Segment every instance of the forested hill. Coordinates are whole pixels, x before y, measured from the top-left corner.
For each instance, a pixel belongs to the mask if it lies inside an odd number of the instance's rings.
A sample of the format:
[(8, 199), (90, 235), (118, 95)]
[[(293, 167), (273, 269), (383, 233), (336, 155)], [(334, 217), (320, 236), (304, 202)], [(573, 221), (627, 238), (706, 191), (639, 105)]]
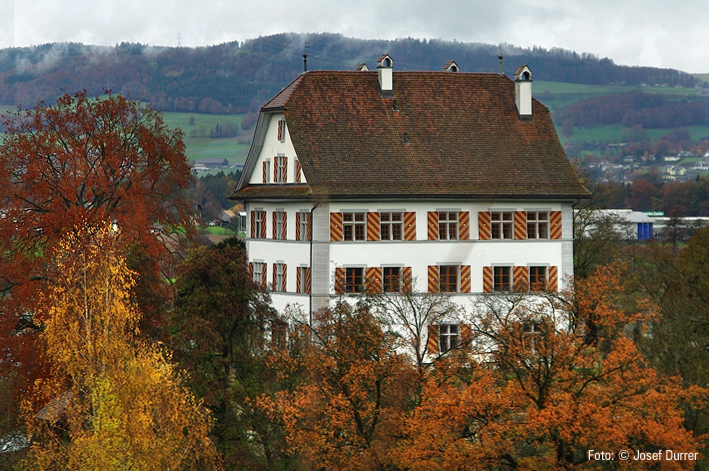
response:
[[(373, 70), (381, 53), (388, 53), (395, 59), (395, 70), (440, 70), (448, 60), (455, 60), (464, 72), (499, 72), (499, 46), (434, 40), (401, 39), (395, 40), (362, 40), (324, 34), (283, 34), (201, 48), (155, 47), (125, 42), (110, 48), (74, 43), (56, 43), (26, 48), (0, 49), (0, 103), (32, 106), (40, 100), (51, 104), (60, 93), (86, 89), (91, 94), (100, 94), (106, 89), (151, 102), (156, 108), (168, 111), (196, 111), (218, 113), (254, 111), (300, 73), (303, 69), (304, 44), (308, 42), (308, 70), (353, 70), (363, 61)], [(511, 76), (519, 65), (526, 64), (533, 70), (535, 79), (590, 84), (624, 83), (628, 84), (653, 83), (688, 86), (695, 86), (696, 79), (689, 74), (670, 69), (618, 66), (609, 59), (558, 49), (526, 49), (502, 44), (503, 72)]]

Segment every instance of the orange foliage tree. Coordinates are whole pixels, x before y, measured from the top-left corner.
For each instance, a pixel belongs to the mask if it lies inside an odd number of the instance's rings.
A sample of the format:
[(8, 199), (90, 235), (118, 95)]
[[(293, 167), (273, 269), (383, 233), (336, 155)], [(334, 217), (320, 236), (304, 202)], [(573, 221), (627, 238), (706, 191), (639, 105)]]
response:
[(34, 345), (39, 326), (35, 318), (41, 293), (52, 280), (51, 262), (57, 253), (60, 239), (86, 223), (90, 225), (110, 221), (119, 228), (119, 240), (139, 274), (134, 291), (146, 314), (142, 324), (151, 332), (161, 323), (159, 307), (166, 285), (160, 271), (169, 265), (170, 239), (179, 228), (188, 229), (188, 204), (182, 193), (192, 179), (180, 132), (169, 130), (155, 110), (120, 96), (91, 99), (84, 93), (60, 96), (55, 106), (39, 106), (32, 110), (18, 111), (4, 118), (7, 133), (0, 147), (0, 341), (3, 351), (0, 361), (0, 376), (7, 378), (16, 373), (20, 387), (42, 374), (42, 365), (37, 363)]
[(260, 405), (282, 424), (292, 453), (319, 469), (355, 470), (382, 469), (392, 464), (393, 452), (406, 407), (411, 398), (408, 394), (415, 372), (412, 364), (402, 355), (397, 352), (398, 343), (394, 336), (387, 332), (365, 304), (351, 305), (346, 302), (338, 302), (332, 309), (318, 312), (313, 329), (301, 325), (292, 332), (287, 345), (275, 351), (270, 363), (282, 373), (286, 389), (272, 396), (262, 396), (259, 400)]
[[(664, 377), (648, 366), (633, 340), (626, 334), (629, 329), (642, 329), (654, 314), (652, 306), (644, 305), (630, 313), (621, 309), (618, 266), (601, 268), (593, 277), (577, 282), (576, 291), (532, 300), (515, 295), (485, 298), (471, 317), (474, 334), (472, 341), (434, 367), (426, 385), (421, 404), (408, 417), (404, 445), (399, 451), (399, 464), (408, 469), (452, 469), (449, 463), (470, 463), (466, 469), (485, 469), (491, 466), (519, 469), (569, 469), (582, 465), (590, 469), (606, 469), (609, 463), (587, 460), (590, 449), (617, 453), (621, 450), (651, 452), (670, 450), (677, 452), (697, 452), (698, 439), (685, 429), (680, 405), (686, 401), (698, 401), (706, 391), (696, 387), (683, 388), (675, 378)], [(637, 462), (630, 460), (626, 465), (631, 469), (693, 469), (696, 460)]]
[(117, 234), (105, 229), (99, 231), (87, 226), (66, 238), (58, 247), (56, 264), (59, 277), (41, 298), (36, 318), (42, 329), (37, 346), (50, 368), (50, 375), (37, 380), (32, 393), (25, 396), (23, 403), (28, 432), (32, 438), (30, 452), (24, 463), (27, 469), (47, 470), (64, 469), (133, 469), (154, 470), (177, 469), (219, 469), (216, 451), (209, 438), (211, 421), (207, 412), (187, 389), (182, 378), (169, 362), (170, 357), (162, 348), (150, 345), (136, 336), (140, 313), (130, 298), (135, 275), (128, 269), (116, 243)]

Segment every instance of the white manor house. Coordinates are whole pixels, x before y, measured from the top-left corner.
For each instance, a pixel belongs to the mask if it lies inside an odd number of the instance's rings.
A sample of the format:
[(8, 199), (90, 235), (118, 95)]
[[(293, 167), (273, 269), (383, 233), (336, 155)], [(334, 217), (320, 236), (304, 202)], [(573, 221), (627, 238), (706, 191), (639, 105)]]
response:
[(518, 69), (513, 80), (502, 74), (461, 72), (452, 60), (439, 72), (393, 72), (393, 58), (384, 54), (378, 61), (377, 71), (305, 71), (261, 108), (252, 145), (240, 180), (230, 199), (245, 202), (249, 267), (255, 281), (271, 288), (274, 307), (281, 311), (289, 304), (300, 304), (307, 311), (326, 307), (334, 294), (409, 289), (415, 279), (415, 291), (450, 292), (461, 305), (466, 297), (543, 286), (551, 290), (561, 289), (566, 275), (573, 275), (572, 205), (590, 194), (579, 182), (560, 143), (547, 108), (532, 96), (532, 73), (526, 65)]

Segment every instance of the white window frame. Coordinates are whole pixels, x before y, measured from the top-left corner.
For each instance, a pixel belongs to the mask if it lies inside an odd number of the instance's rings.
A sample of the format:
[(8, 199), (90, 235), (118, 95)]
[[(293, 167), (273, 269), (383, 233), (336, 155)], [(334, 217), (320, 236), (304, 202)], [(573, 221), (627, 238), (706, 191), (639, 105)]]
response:
[(252, 279), (253, 283), (260, 287), (263, 283), (263, 268), (266, 262), (253, 262), (253, 270)]
[[(527, 239), (549, 239), (549, 219), (550, 211), (543, 210), (545, 211), (526, 211), (527, 223)], [(544, 217), (540, 219), (540, 215), (544, 215)]]
[(275, 267), (275, 286), (273, 286), (273, 292), (285, 292), (284, 285), (284, 262), (276, 262)]
[[(459, 240), (459, 211), (443, 211), (439, 210), (438, 212), (439, 240)], [(452, 229), (455, 229), (455, 234), (451, 236)]]
[(310, 212), (306, 210), (299, 211), (300, 216), (299, 217), (300, 221), (299, 234), (299, 241), (308, 241), (310, 229), (308, 222), (309, 222), (309, 218)]
[[(366, 229), (367, 225), (367, 212), (363, 211), (349, 211), (345, 212), (342, 212), (343, 228), (343, 241), (366, 241), (367, 239)], [(357, 228), (361, 228), (361, 237), (358, 237)], [(358, 216), (363, 219), (358, 220)], [(347, 219), (351, 217), (351, 220)], [(348, 230), (349, 232), (349, 238), (348, 235)]]
[(459, 324), (438, 324), (439, 332), (439, 352), (444, 353), (460, 345), (460, 331), (461, 329)]
[(491, 224), (490, 238), (496, 240), (505, 240), (514, 239), (514, 211), (506, 210), (499, 210), (495, 211), (490, 211), (490, 226)]
[[(398, 240), (396, 241), (404, 240), (404, 211), (380, 211), (380, 240)], [(395, 228), (398, 228), (398, 237), (394, 238)]]

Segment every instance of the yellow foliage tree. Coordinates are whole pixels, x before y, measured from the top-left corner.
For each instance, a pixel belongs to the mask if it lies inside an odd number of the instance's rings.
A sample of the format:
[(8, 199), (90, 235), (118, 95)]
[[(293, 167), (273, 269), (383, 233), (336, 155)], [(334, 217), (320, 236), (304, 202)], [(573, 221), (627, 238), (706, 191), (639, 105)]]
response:
[(31, 450), (24, 464), (27, 469), (136, 470), (162, 470), (213, 469), (219, 467), (217, 455), (208, 437), (212, 423), (208, 414), (185, 387), (183, 379), (170, 362), (169, 354), (160, 347), (146, 344), (136, 337), (140, 315), (131, 297), (134, 277), (115, 248), (115, 235), (108, 229), (85, 228), (63, 241), (53, 287), (45, 294), (38, 317), (43, 327), (41, 346), (52, 371), (51, 377), (38, 383), (24, 402), (24, 413), (32, 440)]

